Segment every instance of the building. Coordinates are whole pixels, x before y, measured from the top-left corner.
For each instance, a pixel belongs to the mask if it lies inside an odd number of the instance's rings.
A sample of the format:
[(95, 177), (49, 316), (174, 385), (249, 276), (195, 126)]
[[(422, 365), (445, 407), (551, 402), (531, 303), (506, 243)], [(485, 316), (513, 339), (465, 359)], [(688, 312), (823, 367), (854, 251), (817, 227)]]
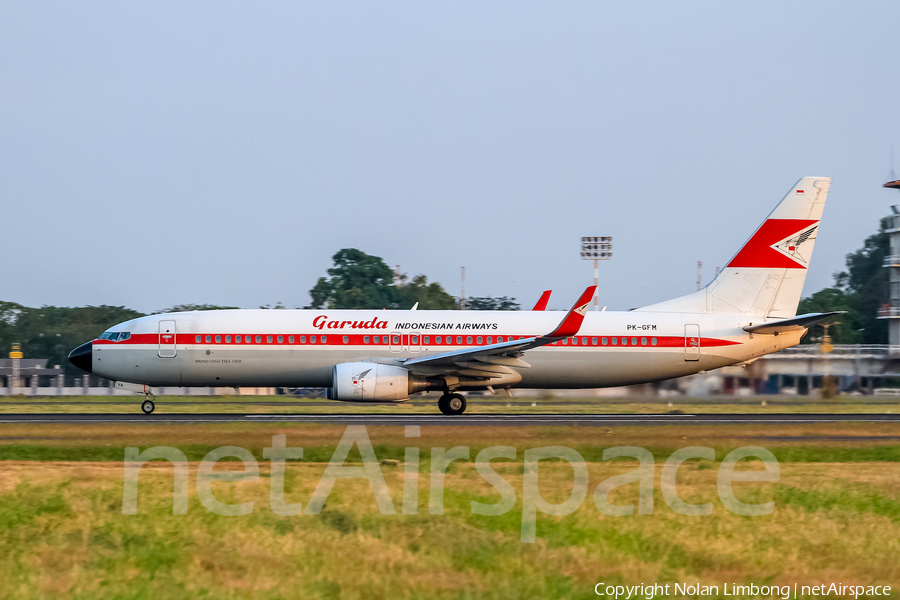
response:
[[(892, 205), (892, 214), (887, 217), (888, 227), (886, 231), (890, 239), (890, 253), (884, 260), (884, 267), (889, 269), (889, 295), (888, 300), (879, 311), (878, 319), (888, 319), (888, 343), (894, 353), (900, 353), (900, 205)], [(900, 180), (893, 180), (884, 184), (884, 188), (896, 189), (900, 190)]]
[[(18, 359), (10, 358), (8, 359), (0, 359), (0, 387), (6, 388), (17, 387), (15, 388), (61, 387), (63, 372), (58, 365), (54, 368), (47, 368), (48, 359)], [(13, 385), (14, 365), (15, 360), (19, 361), (18, 372), (18, 382)]]

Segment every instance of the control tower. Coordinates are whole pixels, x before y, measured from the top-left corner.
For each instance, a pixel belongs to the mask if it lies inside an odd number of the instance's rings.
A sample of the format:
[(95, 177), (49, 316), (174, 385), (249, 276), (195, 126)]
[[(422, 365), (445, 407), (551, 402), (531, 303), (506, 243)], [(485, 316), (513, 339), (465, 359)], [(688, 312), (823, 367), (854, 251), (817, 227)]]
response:
[[(900, 355), (900, 205), (892, 205), (892, 214), (887, 217), (888, 223), (887, 233), (890, 239), (890, 254), (884, 258), (884, 267), (889, 269), (889, 301), (879, 309), (878, 319), (888, 319), (888, 338), (890, 346), (890, 353)], [(886, 182), (883, 187), (900, 190), (900, 179)]]

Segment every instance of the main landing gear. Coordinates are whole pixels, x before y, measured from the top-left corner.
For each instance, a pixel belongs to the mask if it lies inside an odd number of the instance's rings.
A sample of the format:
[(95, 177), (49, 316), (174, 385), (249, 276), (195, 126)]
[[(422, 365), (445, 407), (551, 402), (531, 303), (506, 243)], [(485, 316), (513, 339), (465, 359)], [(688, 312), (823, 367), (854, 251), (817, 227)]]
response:
[(464, 413), (467, 405), (465, 397), (457, 393), (446, 393), (438, 400), (438, 406), (442, 413), (446, 415), (460, 415)]

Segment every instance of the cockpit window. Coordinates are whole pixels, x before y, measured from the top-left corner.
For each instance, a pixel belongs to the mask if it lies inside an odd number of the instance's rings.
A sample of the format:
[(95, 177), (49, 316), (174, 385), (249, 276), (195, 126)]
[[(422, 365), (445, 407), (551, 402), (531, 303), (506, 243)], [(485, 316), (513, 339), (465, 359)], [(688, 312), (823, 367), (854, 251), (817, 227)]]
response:
[(105, 332), (97, 339), (104, 340), (109, 340), (114, 342), (119, 341), (123, 341), (129, 339), (131, 336), (130, 332)]

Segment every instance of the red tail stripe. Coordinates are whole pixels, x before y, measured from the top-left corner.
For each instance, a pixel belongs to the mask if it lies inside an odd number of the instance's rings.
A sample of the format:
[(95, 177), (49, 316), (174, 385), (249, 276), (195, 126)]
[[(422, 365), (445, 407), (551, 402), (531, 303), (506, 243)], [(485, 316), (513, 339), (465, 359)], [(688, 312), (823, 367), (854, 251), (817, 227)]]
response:
[(805, 269), (806, 267), (794, 260), (772, 248), (772, 245), (794, 234), (799, 233), (809, 226), (819, 222), (815, 220), (793, 219), (770, 219), (765, 221), (738, 253), (726, 267), (737, 268), (778, 268)]

